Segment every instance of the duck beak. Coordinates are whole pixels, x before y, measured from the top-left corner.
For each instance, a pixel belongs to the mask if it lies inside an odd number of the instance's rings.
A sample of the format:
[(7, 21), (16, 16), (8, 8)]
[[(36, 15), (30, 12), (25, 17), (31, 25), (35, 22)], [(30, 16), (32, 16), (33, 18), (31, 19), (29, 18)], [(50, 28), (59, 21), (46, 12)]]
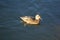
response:
[(39, 19), (42, 20), (42, 18)]

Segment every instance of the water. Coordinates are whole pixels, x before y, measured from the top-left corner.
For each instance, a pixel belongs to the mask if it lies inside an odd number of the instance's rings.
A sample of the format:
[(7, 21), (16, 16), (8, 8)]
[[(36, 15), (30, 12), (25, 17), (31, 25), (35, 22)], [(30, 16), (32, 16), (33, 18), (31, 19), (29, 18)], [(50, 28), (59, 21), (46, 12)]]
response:
[[(0, 0), (0, 40), (60, 40), (60, 1), (58, 0)], [(26, 15), (33, 16), (37, 14), (38, 11), (41, 16), (43, 20), (41, 21), (40, 25), (28, 25), (24, 26), (24, 24), (20, 22), (20, 18), (18, 17)]]

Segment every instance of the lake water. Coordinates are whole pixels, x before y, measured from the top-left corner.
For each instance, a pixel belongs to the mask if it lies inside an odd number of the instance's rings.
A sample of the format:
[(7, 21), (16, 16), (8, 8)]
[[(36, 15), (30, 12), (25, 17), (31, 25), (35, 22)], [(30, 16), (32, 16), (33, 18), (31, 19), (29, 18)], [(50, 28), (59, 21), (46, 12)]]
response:
[[(0, 40), (60, 40), (60, 0), (0, 0)], [(24, 26), (23, 22), (22, 24), (19, 17), (22, 16), (28, 15), (29, 16), (35, 16), (37, 13), (38, 12), (42, 18), (42, 20), (40, 24), (41, 25), (28, 25)]]

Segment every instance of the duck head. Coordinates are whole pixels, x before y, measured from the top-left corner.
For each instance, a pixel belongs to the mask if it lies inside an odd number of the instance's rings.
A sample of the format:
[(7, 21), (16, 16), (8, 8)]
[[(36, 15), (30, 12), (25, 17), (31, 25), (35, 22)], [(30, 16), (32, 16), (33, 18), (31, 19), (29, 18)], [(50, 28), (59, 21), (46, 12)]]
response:
[(36, 20), (40, 20), (41, 18), (39, 14), (38, 13), (35, 17)]

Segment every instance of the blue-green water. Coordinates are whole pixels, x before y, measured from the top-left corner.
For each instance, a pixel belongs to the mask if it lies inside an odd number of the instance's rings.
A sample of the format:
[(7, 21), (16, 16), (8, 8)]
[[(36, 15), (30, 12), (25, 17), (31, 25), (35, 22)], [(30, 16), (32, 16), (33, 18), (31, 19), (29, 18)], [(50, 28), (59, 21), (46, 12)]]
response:
[[(60, 1), (58, 0), (0, 0), (0, 40), (60, 40)], [(33, 16), (37, 14), (38, 11), (42, 18), (42, 20), (40, 24), (41, 25), (35, 26), (37, 25), (28, 25), (24, 26), (24, 24), (20, 22), (20, 18), (18, 17), (27, 15), (32, 16)]]

